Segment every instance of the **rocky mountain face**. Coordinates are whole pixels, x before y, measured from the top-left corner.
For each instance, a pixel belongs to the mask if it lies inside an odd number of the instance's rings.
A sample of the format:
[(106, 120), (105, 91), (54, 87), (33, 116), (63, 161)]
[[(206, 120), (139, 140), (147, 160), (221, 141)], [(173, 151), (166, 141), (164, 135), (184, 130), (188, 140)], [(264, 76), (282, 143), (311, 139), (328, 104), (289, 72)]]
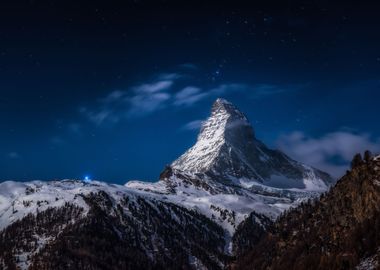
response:
[(209, 119), (205, 122), (194, 146), (178, 159), (164, 169), (158, 182), (152, 183), (132, 181), (123, 186), (94, 181), (90, 182), (71, 180), (46, 182), (36, 181), (24, 183), (16, 182), (0, 182), (0, 269), (210, 269), (224, 269), (235, 255), (245, 259), (244, 255), (255, 247), (266, 233), (278, 231), (274, 221), (285, 210), (309, 199), (317, 197), (334, 182), (328, 174), (293, 160), (280, 151), (270, 149), (257, 139), (246, 117), (233, 104), (219, 98), (213, 105)]
[[(356, 160), (351, 171), (347, 172), (328, 193), (323, 194), (319, 200), (311, 200), (306, 203), (302, 203), (296, 208), (283, 214), (275, 223), (270, 231), (265, 234), (260, 241), (248, 251), (243, 252), (238, 258), (232, 269), (372, 269), (379, 269), (380, 241), (380, 157), (372, 158), (367, 157), (365, 161)], [(240, 237), (244, 237), (244, 233)]]

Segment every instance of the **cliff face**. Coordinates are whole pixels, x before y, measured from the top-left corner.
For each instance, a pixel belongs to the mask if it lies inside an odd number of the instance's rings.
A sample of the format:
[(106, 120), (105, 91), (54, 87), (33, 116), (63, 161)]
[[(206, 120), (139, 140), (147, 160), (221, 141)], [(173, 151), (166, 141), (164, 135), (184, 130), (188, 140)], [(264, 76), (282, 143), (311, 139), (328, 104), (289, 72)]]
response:
[(377, 253), (380, 246), (380, 161), (377, 157), (366, 161), (356, 163), (354, 168), (341, 178), (329, 192), (321, 196), (320, 200), (311, 201), (302, 204), (296, 208), (286, 212), (275, 222), (273, 231), (266, 234), (256, 246), (238, 258), (237, 263), (232, 266), (233, 269), (353, 269), (357, 266), (361, 267), (372, 260), (372, 266), (376, 268)]

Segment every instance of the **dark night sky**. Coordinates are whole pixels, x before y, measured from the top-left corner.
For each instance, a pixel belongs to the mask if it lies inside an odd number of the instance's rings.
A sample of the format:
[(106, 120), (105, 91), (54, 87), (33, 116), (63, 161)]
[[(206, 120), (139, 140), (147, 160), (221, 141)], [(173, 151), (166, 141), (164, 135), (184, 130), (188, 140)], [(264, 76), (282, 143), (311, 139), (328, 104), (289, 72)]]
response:
[(379, 105), (380, 101), (380, 6), (374, 1), (358, 1), (352, 5), (344, 1), (282, 1), (256, 5), (235, 1), (225, 2), (185, 1), (124, 1), (117, 4), (113, 1), (93, 1), (86, 3), (82, 1), (1, 1), (0, 9), (0, 180), (10, 180), (82, 178), (86, 175), (105, 181), (123, 183), (130, 179), (155, 180), (163, 167), (181, 154), (194, 143), (200, 122), (208, 116), (212, 102), (219, 96), (234, 102), (250, 119), (259, 138), (272, 147), (279, 147), (293, 157), (339, 176), (354, 152), (368, 149), (380, 152)]

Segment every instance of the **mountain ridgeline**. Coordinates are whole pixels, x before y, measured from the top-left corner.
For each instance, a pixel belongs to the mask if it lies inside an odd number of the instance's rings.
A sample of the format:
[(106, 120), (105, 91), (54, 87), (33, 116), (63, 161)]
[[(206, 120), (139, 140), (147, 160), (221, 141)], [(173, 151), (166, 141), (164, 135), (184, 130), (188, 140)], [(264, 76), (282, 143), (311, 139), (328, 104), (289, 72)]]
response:
[(376, 266), (379, 250), (379, 218), (380, 197), (379, 160), (367, 154), (364, 161), (357, 155), (353, 161), (353, 168), (328, 192), (334, 181), (328, 174), (292, 159), (280, 151), (270, 149), (257, 139), (253, 129), (245, 115), (229, 102), (218, 98), (212, 106), (210, 117), (204, 122), (195, 144), (180, 157), (164, 169), (157, 182), (130, 181), (123, 186), (94, 181), (89, 182), (76, 180), (16, 182), (7, 181), (0, 184), (0, 269), (228, 269), (354, 269), (372, 269), (365, 266)]

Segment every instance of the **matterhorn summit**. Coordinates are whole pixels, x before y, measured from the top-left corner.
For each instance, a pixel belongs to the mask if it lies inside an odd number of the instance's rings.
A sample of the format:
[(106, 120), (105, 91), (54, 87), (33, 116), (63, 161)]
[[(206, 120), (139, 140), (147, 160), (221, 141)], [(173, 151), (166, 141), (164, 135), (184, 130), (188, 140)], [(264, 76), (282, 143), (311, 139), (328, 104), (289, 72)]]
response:
[(208, 172), (214, 169), (214, 165), (219, 162), (219, 159), (225, 150), (229, 150), (235, 142), (239, 141), (248, 143), (252, 143), (254, 137), (252, 129), (246, 117), (229, 102), (220, 98), (215, 101), (212, 107), (211, 116), (203, 123), (202, 128), (197, 140), (196, 144), (172, 164), (173, 168), (185, 171), (200, 172)]
[(179, 158), (172, 163), (171, 167), (176, 170), (191, 173), (202, 173), (218, 181), (222, 181), (226, 184), (251, 186), (257, 183), (264, 184), (272, 187), (281, 188), (318, 189), (323, 189), (331, 182), (331, 178), (327, 174), (295, 161), (290, 158), (280, 151), (269, 149), (262, 142), (255, 138), (254, 131), (246, 116), (231, 103), (223, 99), (219, 98), (213, 104), (210, 117), (204, 122), (196, 143)]

